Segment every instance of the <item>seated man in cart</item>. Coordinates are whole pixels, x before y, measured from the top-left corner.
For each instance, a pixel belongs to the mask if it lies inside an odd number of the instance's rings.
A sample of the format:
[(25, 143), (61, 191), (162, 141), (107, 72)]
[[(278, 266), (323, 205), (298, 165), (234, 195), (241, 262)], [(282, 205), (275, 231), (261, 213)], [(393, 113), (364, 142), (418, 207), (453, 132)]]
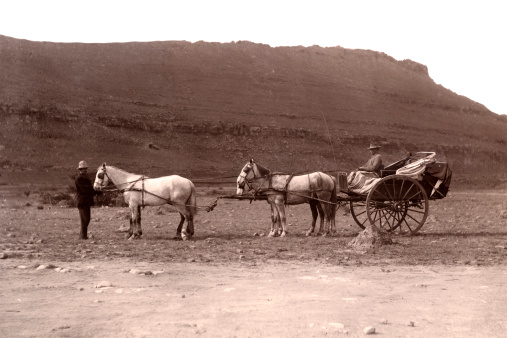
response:
[(375, 143), (371, 143), (369, 149), (371, 153), (371, 158), (362, 166), (357, 169), (364, 175), (368, 177), (376, 178), (380, 178), (380, 170), (383, 169), (382, 162), (382, 158), (380, 154), (380, 146)]
[(367, 193), (371, 188), (378, 180), (380, 178), (381, 172), (380, 172), (383, 168), (382, 162), (382, 158), (380, 154), (380, 146), (375, 143), (371, 143), (369, 149), (371, 153), (370, 159), (366, 163), (366, 164), (360, 167), (355, 171), (350, 172), (347, 177), (348, 190), (355, 193), (362, 194)]

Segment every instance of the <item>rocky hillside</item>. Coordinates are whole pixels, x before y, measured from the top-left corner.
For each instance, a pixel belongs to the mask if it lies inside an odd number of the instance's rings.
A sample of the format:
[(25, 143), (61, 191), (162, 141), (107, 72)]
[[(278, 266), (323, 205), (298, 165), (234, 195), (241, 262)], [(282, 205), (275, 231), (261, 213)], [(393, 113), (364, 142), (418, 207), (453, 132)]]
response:
[(407, 151), (436, 151), (440, 160), (450, 162), (455, 173), (454, 184), (490, 187), (506, 186), (507, 178), (507, 117), (495, 114), (480, 104), (438, 85), (429, 77), (427, 67), (411, 60), (398, 61), (383, 53), (366, 50), (312, 47), (277, 47), (247, 42), (218, 43), (158, 42), (94, 44), (33, 42), (0, 36), (0, 161), (3, 180), (56, 183), (57, 176), (73, 174), (79, 160), (86, 159), (94, 168), (104, 161), (124, 169), (153, 176), (178, 173), (191, 178), (211, 178), (236, 175), (247, 160), (252, 157), (275, 171), (301, 172), (319, 170), (351, 170), (367, 160), (369, 141), (381, 142), (384, 162), (389, 163), (402, 158)]

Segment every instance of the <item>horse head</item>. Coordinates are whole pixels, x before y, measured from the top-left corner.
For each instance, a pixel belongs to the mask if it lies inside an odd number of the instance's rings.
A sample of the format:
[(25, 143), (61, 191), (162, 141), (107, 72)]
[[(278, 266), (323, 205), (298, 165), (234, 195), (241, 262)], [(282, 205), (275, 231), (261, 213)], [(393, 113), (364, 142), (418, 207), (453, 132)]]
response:
[(93, 187), (95, 190), (99, 191), (101, 190), (108, 185), (109, 181), (109, 177), (107, 174), (106, 167), (106, 163), (104, 163), (98, 168), (97, 172)]
[(254, 159), (250, 159), (245, 165), (242, 169), (237, 179), (237, 195), (243, 194), (245, 183), (248, 184), (249, 188), (252, 188), (250, 183), (256, 180), (256, 179), (265, 178), (270, 174), (269, 170), (261, 166), (254, 161)]

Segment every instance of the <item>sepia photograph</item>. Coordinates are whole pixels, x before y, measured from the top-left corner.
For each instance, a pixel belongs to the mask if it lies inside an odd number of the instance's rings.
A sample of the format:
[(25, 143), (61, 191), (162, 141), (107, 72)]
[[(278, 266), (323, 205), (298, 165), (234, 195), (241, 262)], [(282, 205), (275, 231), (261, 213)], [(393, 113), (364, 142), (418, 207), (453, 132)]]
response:
[(1, 337), (503, 337), (507, 336), (507, 141), (506, 61), (504, 4), (500, 1), (370, 1), (274, 1), (188, 0), (105, 1), (22, 0), (0, 2), (0, 286)]

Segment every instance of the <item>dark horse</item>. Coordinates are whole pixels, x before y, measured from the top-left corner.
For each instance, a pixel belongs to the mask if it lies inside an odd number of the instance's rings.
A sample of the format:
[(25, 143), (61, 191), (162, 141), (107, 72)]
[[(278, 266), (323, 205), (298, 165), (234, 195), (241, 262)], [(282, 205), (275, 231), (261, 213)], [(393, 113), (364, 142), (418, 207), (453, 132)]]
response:
[[(324, 216), (324, 220), (326, 224), (324, 234), (330, 234), (333, 230), (335, 222), (336, 206), (336, 187), (335, 180), (329, 175), (321, 172), (317, 172), (301, 175), (293, 175), (278, 173), (273, 173), (268, 169), (261, 166), (251, 159), (242, 169), (237, 179), (237, 195), (242, 195), (246, 184), (251, 192), (266, 197), (271, 207), (272, 224), (269, 236), (285, 236), (287, 232), (285, 205), (295, 205), (309, 202), (312, 210), (313, 220), (312, 229), (309, 230), (307, 234), (311, 233), (315, 225), (317, 210)], [(281, 227), (281, 233), (278, 232)]]

